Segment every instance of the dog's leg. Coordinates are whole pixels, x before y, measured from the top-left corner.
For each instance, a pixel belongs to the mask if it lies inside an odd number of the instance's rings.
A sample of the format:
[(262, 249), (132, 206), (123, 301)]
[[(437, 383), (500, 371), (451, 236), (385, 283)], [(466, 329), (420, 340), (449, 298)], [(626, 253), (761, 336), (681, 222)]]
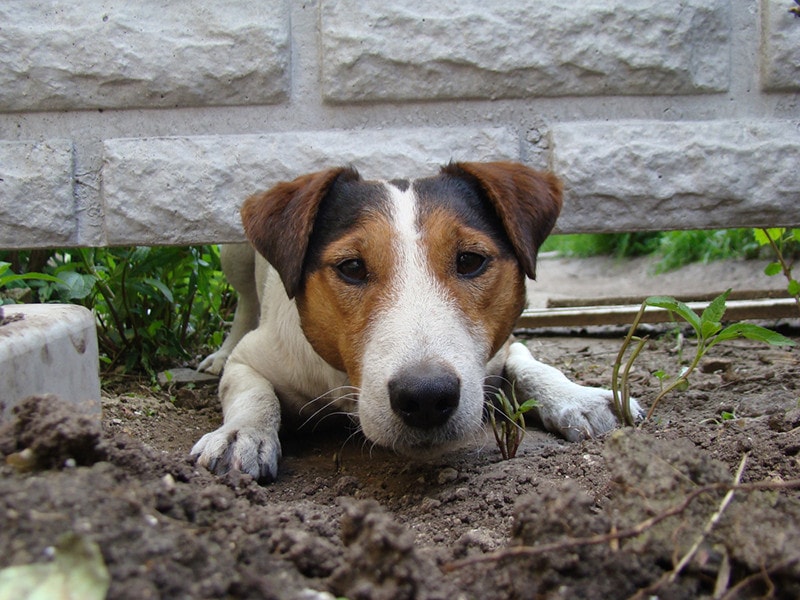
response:
[(228, 281), (234, 288), (238, 294), (238, 299), (231, 330), (219, 349), (205, 358), (198, 366), (198, 370), (216, 374), (221, 373), (232, 351), (245, 334), (257, 327), (259, 319), (260, 304), (255, 273), (255, 252), (249, 244), (231, 244), (221, 246), (220, 257), (222, 269)]
[(233, 470), (248, 473), (261, 483), (273, 481), (277, 474), (277, 467), (281, 454), (278, 432), (280, 424), (280, 404), (271, 383), (247, 364), (232, 359), (226, 368), (220, 384), (220, 396), (223, 404), (224, 424), (216, 430), (205, 435), (196, 443), (191, 452), (199, 464), (218, 474), (223, 474)]
[[(571, 442), (601, 435), (619, 426), (613, 406), (612, 392), (606, 389), (582, 386), (571, 381), (558, 369), (535, 360), (528, 349), (524, 344), (517, 342), (510, 346), (505, 365), (506, 378), (514, 384), (518, 400), (522, 402), (530, 398), (535, 398), (539, 404), (537, 411), (539, 418), (546, 429), (561, 435)], [(641, 416), (641, 409), (635, 400), (631, 400), (633, 415)]]

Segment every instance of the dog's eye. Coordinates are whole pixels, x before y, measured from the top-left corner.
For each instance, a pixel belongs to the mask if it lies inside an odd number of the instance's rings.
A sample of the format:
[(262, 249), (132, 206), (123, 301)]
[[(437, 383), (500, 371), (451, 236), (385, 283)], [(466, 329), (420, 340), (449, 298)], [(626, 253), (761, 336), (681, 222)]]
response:
[(482, 274), (487, 268), (489, 261), (488, 257), (472, 252), (463, 252), (458, 254), (456, 261), (456, 269), (458, 274), (465, 277), (476, 277)]
[(368, 277), (368, 273), (365, 262), (361, 259), (347, 259), (337, 264), (335, 268), (340, 276), (346, 283), (355, 284), (360, 284), (365, 282)]

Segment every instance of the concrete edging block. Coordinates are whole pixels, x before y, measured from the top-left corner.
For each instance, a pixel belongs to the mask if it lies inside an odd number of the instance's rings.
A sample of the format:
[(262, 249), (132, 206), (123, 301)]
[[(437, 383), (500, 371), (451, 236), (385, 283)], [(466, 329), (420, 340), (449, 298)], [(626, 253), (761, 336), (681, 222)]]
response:
[(95, 318), (92, 312), (82, 306), (52, 304), (30, 305), (3, 305), (3, 323), (0, 327), (0, 379), (3, 383), (0, 389), (0, 402), (3, 406), (3, 418), (9, 418), (15, 405), (27, 396), (52, 393), (74, 404), (82, 412), (99, 416), (101, 410), (100, 397), (99, 358)]

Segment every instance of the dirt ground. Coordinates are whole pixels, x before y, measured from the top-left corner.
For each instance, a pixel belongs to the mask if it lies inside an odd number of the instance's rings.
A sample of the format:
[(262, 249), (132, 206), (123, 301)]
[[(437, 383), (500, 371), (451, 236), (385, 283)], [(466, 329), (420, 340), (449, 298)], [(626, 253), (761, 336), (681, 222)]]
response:
[[(107, 383), (102, 424), (79, 415), (53, 397), (32, 399), (20, 406), (16, 420), (0, 426), (0, 522), (0, 567), (49, 562), (67, 532), (96, 544), (111, 576), (108, 598), (450, 599), (561, 598), (800, 598), (800, 350), (775, 348), (739, 340), (715, 348), (686, 391), (669, 396), (642, 428), (620, 430), (603, 438), (573, 444), (530, 428), (516, 459), (503, 461), (489, 431), (482, 445), (426, 462), (413, 462), (371, 445), (349, 431), (286, 437), (279, 481), (263, 488), (246, 476), (215, 477), (193, 464), (186, 454), (196, 440), (221, 422), (214, 385), (155, 390), (134, 379)], [(525, 339), (535, 354), (583, 384), (607, 386), (624, 330), (605, 328), (588, 331), (560, 331)], [(647, 406), (658, 391), (657, 369), (675, 372), (694, 347), (669, 327), (648, 330), (652, 337), (631, 376), (634, 394)], [(800, 342), (798, 321), (765, 323)], [(663, 293), (658, 283), (643, 281), (648, 293)]]

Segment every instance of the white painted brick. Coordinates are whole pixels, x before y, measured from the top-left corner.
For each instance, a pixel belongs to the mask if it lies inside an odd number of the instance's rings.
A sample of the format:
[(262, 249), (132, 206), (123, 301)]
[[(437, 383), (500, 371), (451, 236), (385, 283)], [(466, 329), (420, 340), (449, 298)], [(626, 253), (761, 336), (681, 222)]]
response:
[(354, 165), (365, 177), (378, 178), (408, 177), (434, 172), (438, 166), (452, 160), (484, 160), (519, 159), (519, 139), (506, 129), (422, 129), (302, 132), (265, 135), (211, 136), (144, 139), (118, 139), (105, 141), (105, 157), (102, 175), (102, 192), (106, 208), (107, 243), (114, 245), (137, 244), (178, 244), (239, 241), (244, 240), (238, 208), (247, 196), (304, 173), (340, 165)]
[(762, 31), (762, 88), (767, 91), (800, 91), (800, 20), (787, 10), (792, 4), (783, 0), (762, 0), (761, 5)]
[(729, 84), (731, 27), (728, 0), (687, 0), (680, 2), (654, 2), (650, 0), (591, 0), (571, 2), (560, 0), (504, 0), (489, 3), (484, 0), (463, 0), (455, 6), (443, 2), (367, 0), (321, 0), (322, 80), (324, 98), (333, 102), (379, 100), (479, 98), (513, 98), (539, 96), (633, 94), (691, 94), (726, 90)]
[(50, 2), (2, 2), (0, 10), (0, 111), (252, 104), (274, 103), (287, 98), (289, 82), (289, 19), (287, 3), (282, 0), (207, 2), (145, 0), (113, 3), (105, 0), (54, 0)]
[(571, 123), (555, 125), (550, 132), (553, 170), (566, 181), (565, 206), (558, 224), (561, 231), (621, 231), (786, 225), (800, 225), (800, 178), (796, 175), (800, 161), (800, 130), (797, 122), (769, 121), (719, 121), (698, 122), (659, 122)]
[(3, 325), (0, 337), (0, 394), (4, 417), (10, 417), (14, 406), (27, 396), (52, 393), (73, 404), (83, 412), (99, 415), (101, 410), (98, 348), (95, 317), (91, 311), (82, 306), (72, 305), (41, 304), (37, 305), (7, 305), (2, 308), (6, 317), (19, 317)]
[(73, 148), (70, 140), (49, 140), (38, 142), (0, 142), (0, 249), (50, 247), (75, 243), (76, 223), (73, 177)]

